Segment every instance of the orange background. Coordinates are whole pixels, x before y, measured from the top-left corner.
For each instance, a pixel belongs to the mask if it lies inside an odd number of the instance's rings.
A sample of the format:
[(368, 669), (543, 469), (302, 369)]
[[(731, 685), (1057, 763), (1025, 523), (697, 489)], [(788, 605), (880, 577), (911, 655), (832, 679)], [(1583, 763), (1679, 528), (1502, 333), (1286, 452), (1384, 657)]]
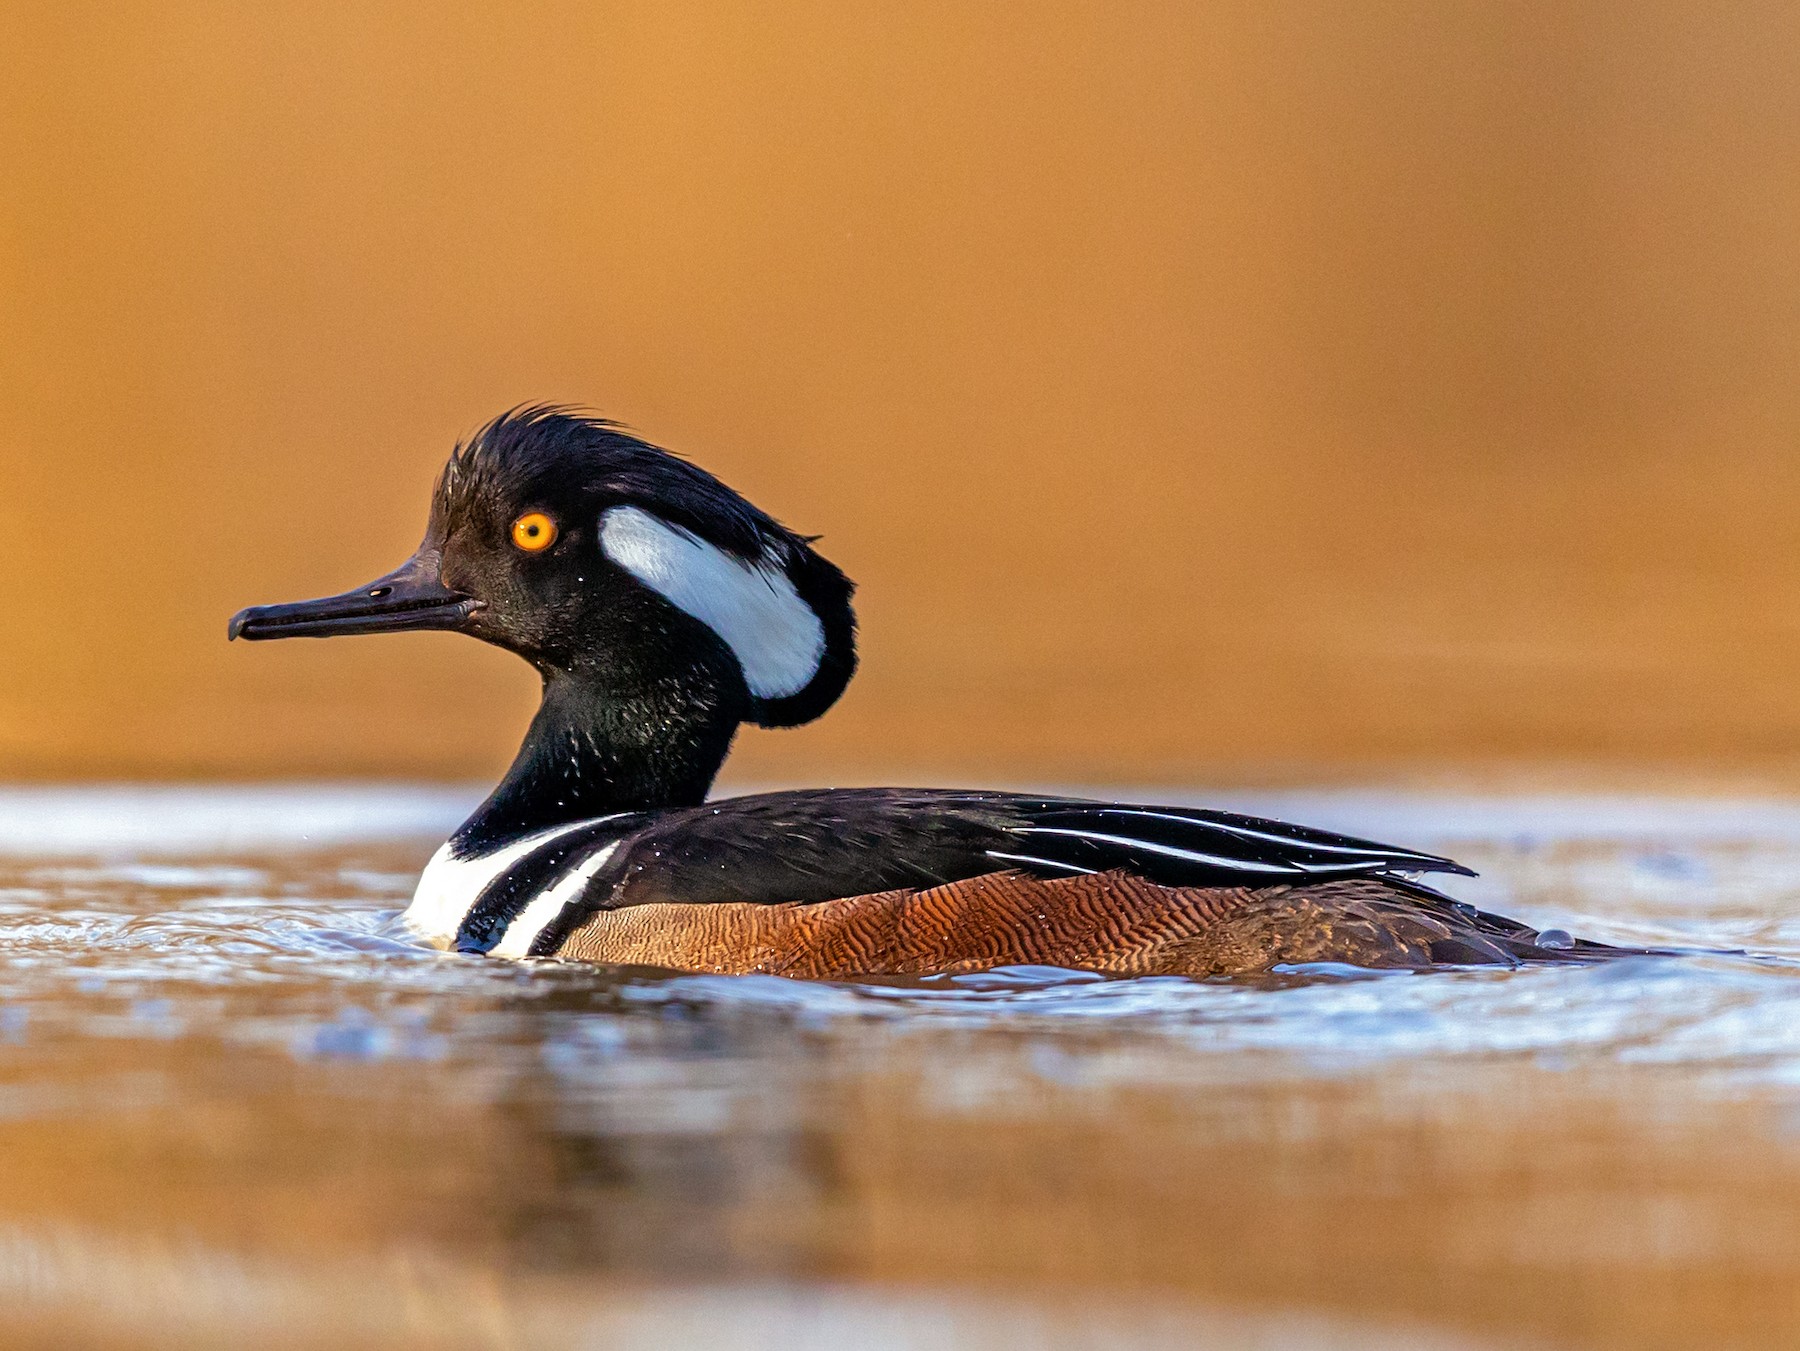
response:
[(0, 775), (490, 774), (506, 759), (536, 695), (526, 667), (447, 634), (226, 648), (223, 622), (239, 605), (332, 592), (386, 570), (417, 542), (431, 478), (455, 438), (513, 402), (585, 402), (696, 458), (825, 547), (862, 585), (865, 670), (839, 710), (806, 731), (745, 735), (738, 779), (1192, 780), (1492, 763), (1786, 774), (1800, 761), (1800, 20), (1791, 4), (1541, 3), (1035, 5), (458, 4), (12, 3), (0, 58), (0, 564), (8, 610), (0, 654)]

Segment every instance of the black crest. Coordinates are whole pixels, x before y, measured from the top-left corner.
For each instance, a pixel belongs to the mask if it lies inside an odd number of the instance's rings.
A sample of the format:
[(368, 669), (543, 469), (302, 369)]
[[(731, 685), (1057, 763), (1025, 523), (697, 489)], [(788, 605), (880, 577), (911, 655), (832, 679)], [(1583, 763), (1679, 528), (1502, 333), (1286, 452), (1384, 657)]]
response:
[(490, 421), (451, 454), (434, 493), (433, 520), (447, 533), (461, 515), (483, 512), (488, 504), (538, 500), (566, 503), (569, 513), (591, 521), (610, 506), (635, 505), (752, 565), (779, 565), (821, 621), (826, 645), (818, 669), (806, 687), (783, 698), (751, 700), (751, 720), (765, 727), (795, 726), (818, 717), (840, 697), (856, 670), (856, 623), (852, 600), (854, 583), (814, 548), (815, 538), (792, 531), (701, 468), (634, 435), (617, 424), (581, 410), (542, 404), (515, 408)]

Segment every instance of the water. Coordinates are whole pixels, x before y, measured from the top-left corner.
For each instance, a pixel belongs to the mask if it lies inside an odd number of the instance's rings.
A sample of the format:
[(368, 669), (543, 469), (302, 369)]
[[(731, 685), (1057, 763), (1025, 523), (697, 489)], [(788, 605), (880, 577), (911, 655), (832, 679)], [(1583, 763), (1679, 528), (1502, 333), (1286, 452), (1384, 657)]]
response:
[(942, 981), (830, 985), (467, 960), (420, 948), (395, 922), (421, 865), (468, 795), (379, 789), (184, 790), (0, 793), (0, 1302), (18, 1344), (597, 1346), (1761, 1346), (1800, 1340), (1800, 804), (1637, 799), (1479, 799), (1359, 794), (1213, 795), (1213, 800), (1450, 852), (1483, 871), (1458, 894), (1543, 926), (1628, 943), (1743, 950), (1579, 968), (1413, 975), (1312, 968), (1245, 982), (1113, 981), (1037, 969)]

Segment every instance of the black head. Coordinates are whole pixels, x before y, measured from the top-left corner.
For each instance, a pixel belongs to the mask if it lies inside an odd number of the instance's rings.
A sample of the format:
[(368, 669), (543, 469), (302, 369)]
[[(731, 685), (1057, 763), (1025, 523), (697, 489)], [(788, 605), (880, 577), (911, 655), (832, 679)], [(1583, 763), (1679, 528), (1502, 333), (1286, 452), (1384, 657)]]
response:
[(565, 674), (626, 693), (666, 686), (680, 699), (718, 702), (717, 714), (770, 727), (801, 724), (823, 713), (841, 694), (855, 670), (855, 624), (849, 579), (810, 545), (706, 472), (599, 419), (552, 407), (529, 407), (499, 416), (453, 453), (434, 491), (427, 534), (417, 553), (395, 572), (339, 597), (245, 610), (231, 620), (230, 636), (254, 639), (433, 629), (462, 631), (520, 654), (550, 679)]

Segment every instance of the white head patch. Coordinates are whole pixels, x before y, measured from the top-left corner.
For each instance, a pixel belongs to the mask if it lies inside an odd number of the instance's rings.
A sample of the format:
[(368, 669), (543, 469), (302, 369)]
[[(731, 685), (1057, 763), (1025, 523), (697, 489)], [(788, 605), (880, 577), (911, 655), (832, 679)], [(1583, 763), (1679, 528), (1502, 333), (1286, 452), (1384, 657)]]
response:
[(638, 507), (621, 506), (609, 509), (601, 516), (600, 543), (606, 557), (655, 592), (713, 630), (731, 648), (742, 669), (750, 692), (759, 699), (779, 699), (801, 692), (817, 673), (826, 648), (822, 620), (800, 596), (780, 562), (767, 555), (754, 562), (746, 561)]

